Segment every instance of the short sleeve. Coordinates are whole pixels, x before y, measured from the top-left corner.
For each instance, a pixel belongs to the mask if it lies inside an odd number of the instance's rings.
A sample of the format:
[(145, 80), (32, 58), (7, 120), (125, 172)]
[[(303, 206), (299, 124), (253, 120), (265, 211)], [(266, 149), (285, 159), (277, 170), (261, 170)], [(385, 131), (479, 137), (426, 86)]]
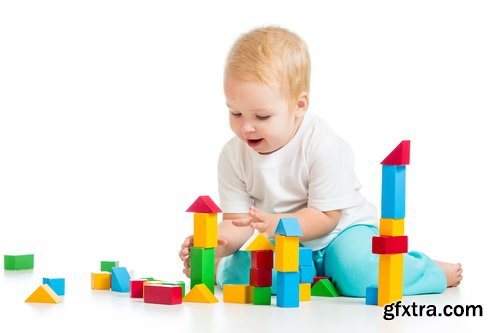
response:
[(317, 147), (311, 151), (310, 162), (308, 207), (312, 207), (323, 211), (338, 210), (353, 207), (363, 201), (363, 197), (360, 192), (360, 186), (354, 171), (354, 161), (351, 147), (343, 140), (335, 135), (330, 135), (317, 145)]
[(243, 179), (243, 169), (237, 158), (236, 153), (223, 149), (219, 157), (218, 164), (218, 179), (219, 195), (221, 208), (224, 213), (248, 213), (249, 208), (253, 205), (253, 200), (246, 190), (246, 185)]

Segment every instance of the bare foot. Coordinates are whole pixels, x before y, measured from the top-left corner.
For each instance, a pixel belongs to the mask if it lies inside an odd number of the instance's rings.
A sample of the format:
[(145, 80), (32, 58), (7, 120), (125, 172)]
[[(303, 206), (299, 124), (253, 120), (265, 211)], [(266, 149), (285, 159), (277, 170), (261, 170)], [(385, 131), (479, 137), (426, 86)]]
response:
[(446, 277), (447, 283), (447, 287), (455, 287), (459, 285), (460, 284), (463, 277), (462, 274), (463, 270), (461, 264), (459, 263), (450, 263), (434, 260), (436, 264), (444, 270)]

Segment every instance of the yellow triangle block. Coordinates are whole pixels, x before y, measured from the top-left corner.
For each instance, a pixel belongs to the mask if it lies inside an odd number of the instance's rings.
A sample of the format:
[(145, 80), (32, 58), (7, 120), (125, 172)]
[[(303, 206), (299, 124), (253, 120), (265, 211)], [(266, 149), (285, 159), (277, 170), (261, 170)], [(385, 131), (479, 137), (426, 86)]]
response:
[(274, 250), (274, 246), (264, 235), (260, 233), (255, 233), (241, 248), (241, 250), (246, 251), (271, 250), (275, 251)]
[(32, 303), (60, 303), (62, 302), (58, 295), (51, 289), (49, 285), (45, 284), (38, 287), (25, 301), (25, 302)]
[(217, 299), (208, 288), (205, 284), (199, 284), (195, 286), (194, 286), (187, 295), (183, 298), (183, 302), (209, 303), (217, 303), (218, 301)]

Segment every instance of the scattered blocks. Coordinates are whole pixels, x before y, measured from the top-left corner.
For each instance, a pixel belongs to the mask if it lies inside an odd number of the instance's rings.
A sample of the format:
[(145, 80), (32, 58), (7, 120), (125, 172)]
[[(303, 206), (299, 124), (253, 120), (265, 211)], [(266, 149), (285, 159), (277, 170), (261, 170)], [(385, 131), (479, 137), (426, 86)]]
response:
[(64, 296), (65, 292), (65, 279), (63, 278), (43, 278), (42, 282), (43, 284), (47, 284), (58, 296)]
[(217, 303), (218, 301), (216, 297), (213, 294), (207, 287), (206, 285), (202, 284), (198, 284), (194, 287), (190, 291), (183, 299), (184, 302), (208, 303)]
[(133, 298), (143, 298), (144, 294), (144, 287), (145, 283), (149, 280), (143, 279), (133, 279), (135, 280), (130, 280), (130, 297)]
[(233, 303), (244, 304), (252, 302), (251, 288), (249, 285), (245, 285), (225, 284), (223, 287), (223, 302), (228, 303)]
[(366, 295), (365, 304), (370, 305), (377, 305), (378, 303), (378, 287), (376, 286), (370, 286), (366, 288)]
[(111, 289), (111, 273), (109, 272), (98, 272), (94, 273), (91, 273), (91, 289), (94, 290), (107, 290)]
[(100, 269), (103, 273), (104, 272), (106, 271), (111, 273), (113, 267), (118, 267), (119, 265), (119, 261), (101, 261), (100, 264)]
[(38, 287), (25, 301), (25, 302), (30, 303), (54, 303), (52, 304), (60, 303), (62, 302), (58, 295), (47, 285), (45, 284)]
[(181, 286), (177, 286), (160, 284), (144, 284), (144, 303), (162, 304), (169, 305), (182, 304), (182, 290)]
[(4, 255), (4, 269), (7, 270), (24, 270), (33, 269), (34, 267), (34, 254), (27, 254), (23, 255)]
[(111, 289), (112, 291), (121, 292), (129, 292), (130, 290), (130, 276), (126, 268), (124, 267), (112, 267), (111, 278)]
[(339, 292), (337, 290), (329, 279), (320, 279), (315, 283), (311, 289), (311, 295), (314, 296), (332, 297), (336, 297), (340, 296)]

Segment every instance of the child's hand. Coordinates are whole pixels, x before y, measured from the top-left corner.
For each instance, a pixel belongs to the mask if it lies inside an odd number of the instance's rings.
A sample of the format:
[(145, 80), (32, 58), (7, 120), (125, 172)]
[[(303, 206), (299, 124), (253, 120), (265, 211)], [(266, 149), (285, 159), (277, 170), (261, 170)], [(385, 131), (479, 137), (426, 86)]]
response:
[[(193, 245), (193, 235), (189, 235), (184, 241), (181, 246), (181, 250), (179, 252), (179, 256), (184, 265), (183, 272), (186, 276), (186, 277), (190, 278), (190, 249)], [(217, 246), (223, 246), (227, 244), (229, 242), (225, 239), (219, 237)]]
[(249, 217), (237, 220), (232, 221), (233, 225), (241, 227), (249, 226), (250, 227), (257, 230), (258, 232), (263, 233), (266, 237), (270, 237), (274, 234), (275, 222), (274, 215), (269, 213), (264, 212), (252, 206), (249, 210)]

